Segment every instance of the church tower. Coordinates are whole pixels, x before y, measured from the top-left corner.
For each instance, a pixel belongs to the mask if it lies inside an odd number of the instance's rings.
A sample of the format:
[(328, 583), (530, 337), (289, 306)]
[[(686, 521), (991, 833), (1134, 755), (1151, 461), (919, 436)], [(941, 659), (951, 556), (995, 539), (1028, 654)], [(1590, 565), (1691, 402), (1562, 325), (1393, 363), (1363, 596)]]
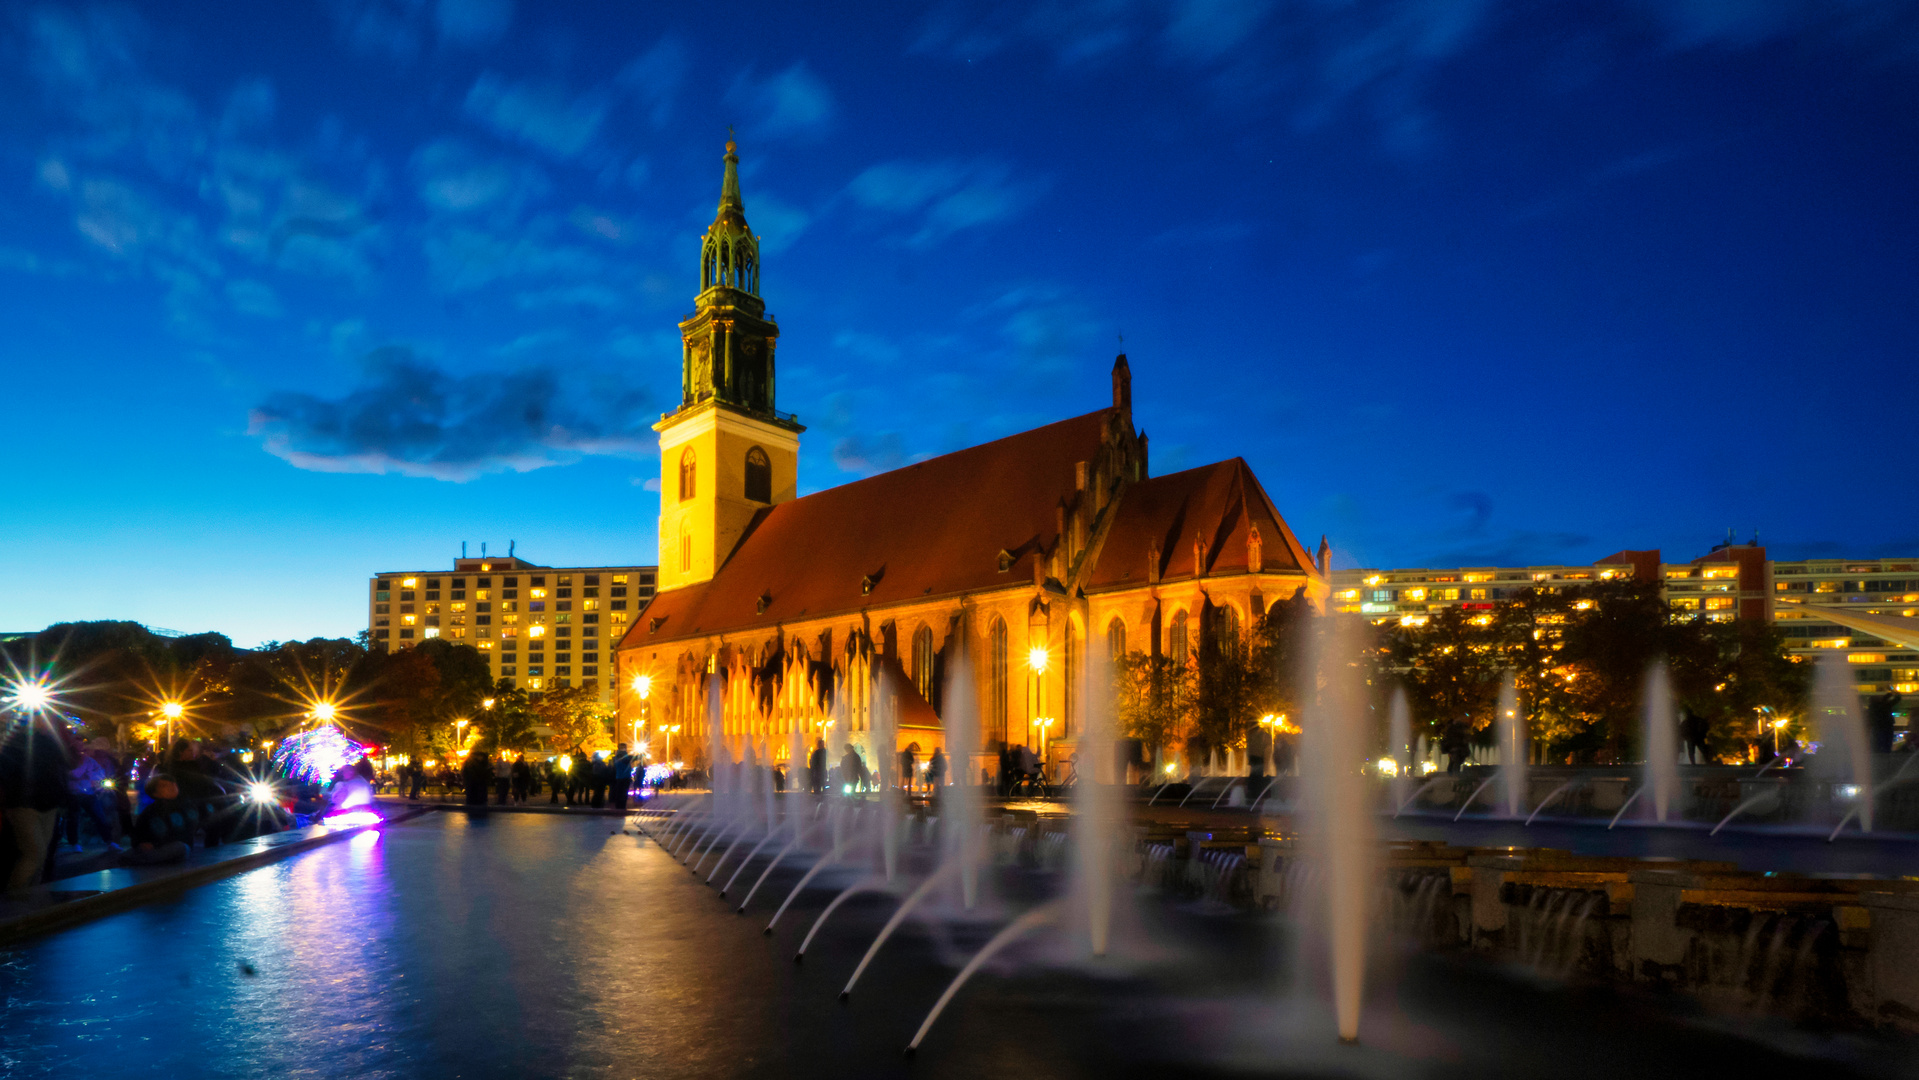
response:
[(775, 352), (778, 331), (759, 294), (759, 246), (746, 221), (738, 183), (736, 145), (726, 143), (721, 200), (715, 220), (703, 237), (696, 311), (679, 325), (683, 337), (681, 405), (654, 425), (661, 444), (659, 587), (663, 591), (711, 579), (733, 550), (757, 511), (796, 496), (798, 436), (804, 429), (793, 416), (775, 411)]

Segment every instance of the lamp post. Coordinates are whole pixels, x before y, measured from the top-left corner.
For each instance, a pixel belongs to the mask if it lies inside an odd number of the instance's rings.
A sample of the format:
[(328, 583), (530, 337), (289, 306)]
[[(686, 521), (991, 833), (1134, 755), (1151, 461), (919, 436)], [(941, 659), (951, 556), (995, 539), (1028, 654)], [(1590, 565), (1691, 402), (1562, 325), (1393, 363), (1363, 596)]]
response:
[(1044, 645), (1029, 648), (1028, 665), (1032, 675), (1029, 697), (1028, 745), (1035, 743), (1033, 728), (1041, 719), (1040, 714), (1044, 707), (1043, 690), (1043, 677), (1049, 663), (1049, 651)]
[(666, 738), (665, 745), (665, 763), (671, 765), (673, 758), (671, 752), (671, 741), (672, 735), (680, 730), (680, 725), (676, 724), (668, 726), (663, 726), (662, 730), (665, 734)]
[(638, 732), (645, 730), (647, 734), (647, 743), (650, 743), (650, 732), (649, 701), (652, 684), (651, 676), (637, 674), (631, 681), (631, 689), (640, 699), (639, 715), (634, 724), (633, 742), (637, 745), (642, 745)]
[(184, 716), (184, 706), (180, 702), (170, 700), (162, 703), (158, 711), (161, 718), (157, 722), (161, 726), (166, 737), (166, 751), (170, 755), (178, 728), (178, 723)]

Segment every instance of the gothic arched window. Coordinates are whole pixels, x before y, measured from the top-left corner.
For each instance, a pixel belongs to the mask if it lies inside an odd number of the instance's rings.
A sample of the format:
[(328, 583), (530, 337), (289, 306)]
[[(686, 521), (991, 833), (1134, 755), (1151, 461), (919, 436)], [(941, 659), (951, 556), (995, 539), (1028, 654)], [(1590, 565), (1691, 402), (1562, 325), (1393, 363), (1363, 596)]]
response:
[(689, 573), (693, 570), (692, 561), (692, 536), (690, 526), (683, 522), (680, 527), (679, 538), (680, 560), (680, 568), (683, 573)]
[(771, 502), (772, 486), (772, 473), (770, 459), (763, 449), (755, 446), (746, 453), (744, 473), (744, 495), (749, 501)]
[(697, 478), (696, 453), (691, 447), (686, 447), (681, 455), (679, 470), (679, 500), (684, 501), (694, 498), (696, 494)]
[(1111, 620), (1107, 629), (1108, 662), (1117, 663), (1126, 656), (1126, 629), (1122, 620), (1116, 617)]
[(1189, 658), (1188, 626), (1187, 614), (1183, 610), (1175, 613), (1170, 627), (1168, 631), (1167, 654), (1174, 664), (1179, 667), (1184, 667)]
[(1227, 604), (1221, 604), (1214, 609), (1214, 621), (1213, 630), (1214, 644), (1218, 647), (1230, 647), (1238, 644), (1240, 636), (1238, 615), (1235, 609)]
[(933, 643), (933, 634), (929, 626), (922, 625), (915, 632), (912, 642), (914, 667), (913, 679), (922, 697), (930, 703), (933, 699), (934, 652)]
[(989, 633), (989, 682), (986, 711), (988, 732), (993, 739), (1004, 742), (1007, 734), (1008, 710), (1008, 634), (1005, 622), (995, 617)]

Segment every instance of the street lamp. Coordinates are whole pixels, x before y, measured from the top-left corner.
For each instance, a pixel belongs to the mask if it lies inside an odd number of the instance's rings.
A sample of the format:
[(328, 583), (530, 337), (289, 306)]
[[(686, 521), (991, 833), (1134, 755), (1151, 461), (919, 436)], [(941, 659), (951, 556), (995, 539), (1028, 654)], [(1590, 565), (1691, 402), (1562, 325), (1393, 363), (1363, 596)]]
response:
[(672, 735), (680, 730), (680, 725), (676, 724), (675, 725), (665, 726), (662, 729), (666, 736), (665, 751), (665, 761), (670, 764), (673, 760), (671, 752), (671, 741)]
[(1034, 742), (1032, 727), (1040, 721), (1038, 713), (1044, 707), (1043, 694), (1043, 676), (1049, 663), (1049, 654), (1046, 646), (1040, 645), (1029, 649), (1028, 664), (1032, 674), (1031, 693), (1029, 699), (1029, 743)]
[(314, 719), (323, 723), (332, 722), (337, 716), (338, 709), (331, 701), (321, 701), (314, 705), (309, 715)]
[(640, 716), (634, 723), (633, 743), (641, 744), (639, 733), (643, 727), (648, 735), (646, 742), (650, 744), (650, 710), (649, 700), (652, 687), (652, 677), (642, 674), (634, 677), (631, 681), (631, 688), (640, 698)]

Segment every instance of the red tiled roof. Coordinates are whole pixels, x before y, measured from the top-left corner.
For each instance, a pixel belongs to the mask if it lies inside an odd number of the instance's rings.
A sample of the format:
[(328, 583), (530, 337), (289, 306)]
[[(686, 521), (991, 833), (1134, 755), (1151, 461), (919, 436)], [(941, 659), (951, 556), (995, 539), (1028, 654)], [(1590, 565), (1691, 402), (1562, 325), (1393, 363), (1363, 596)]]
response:
[(1088, 590), (1145, 584), (1153, 544), (1159, 544), (1161, 580), (1193, 576), (1195, 568), (1195, 540), (1204, 538), (1207, 574), (1247, 570), (1249, 526), (1257, 524), (1262, 539), (1262, 569), (1267, 572), (1303, 572), (1312, 565), (1311, 559), (1280, 515), (1244, 460), (1236, 458), (1132, 484), (1122, 495), (1116, 517), (1101, 548), (1098, 564), (1084, 584)]
[[(648, 640), (776, 625), (781, 621), (844, 613), (931, 596), (994, 588), (1031, 579), (1034, 551), (1054, 545), (1061, 499), (1075, 490), (1075, 464), (1096, 458), (1110, 407), (786, 502), (760, 512), (735, 551), (711, 581), (657, 593), (621, 646), (635, 648)], [(998, 555), (1003, 549), (1019, 557), (1007, 571), (1000, 571)], [(862, 577), (876, 577), (869, 595), (861, 595)]]

